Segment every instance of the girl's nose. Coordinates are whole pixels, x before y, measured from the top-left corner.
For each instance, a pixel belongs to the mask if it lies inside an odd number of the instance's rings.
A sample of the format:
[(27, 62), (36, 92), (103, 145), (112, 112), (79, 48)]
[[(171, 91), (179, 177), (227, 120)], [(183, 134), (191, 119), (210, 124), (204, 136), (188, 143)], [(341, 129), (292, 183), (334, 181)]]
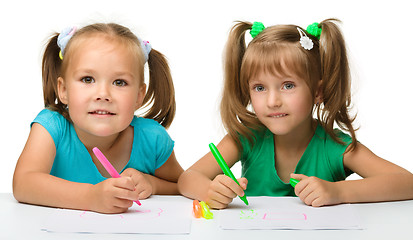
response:
[(100, 84), (97, 89), (96, 100), (99, 101), (106, 101), (110, 102), (111, 101), (110, 90), (110, 86), (108, 86), (105, 84)]
[(280, 94), (274, 91), (271, 91), (268, 96), (267, 101), (267, 106), (271, 108), (280, 107), (282, 104), (282, 102)]

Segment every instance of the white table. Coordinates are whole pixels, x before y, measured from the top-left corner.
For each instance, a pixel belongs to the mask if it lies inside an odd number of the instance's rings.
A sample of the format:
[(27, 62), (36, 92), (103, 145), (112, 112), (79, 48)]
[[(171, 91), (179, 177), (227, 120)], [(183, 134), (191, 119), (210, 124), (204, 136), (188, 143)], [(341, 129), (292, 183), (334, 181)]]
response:
[[(212, 240), (229, 239), (239, 240), (246, 239), (250, 240), (261, 239), (287, 239), (291, 240), (308, 239), (350, 240), (359, 239), (398, 239), (413, 239), (413, 200), (409, 201), (388, 202), (384, 203), (354, 204), (363, 225), (366, 228), (362, 230), (224, 230), (220, 229), (218, 223), (219, 211), (214, 211), (214, 219), (210, 220), (193, 218), (191, 229), (191, 233), (187, 235), (156, 235), (134, 234), (86, 234), (50, 233), (41, 231), (41, 226), (46, 216), (56, 209), (18, 203), (13, 197), (11, 193), (0, 193), (0, 239), (17, 239), (21, 240), (34, 239), (97, 239), (101, 240), (110, 239), (182, 239)], [(153, 201), (168, 201), (169, 198), (177, 198), (181, 201), (186, 201), (192, 205), (192, 200), (178, 196), (152, 196)]]

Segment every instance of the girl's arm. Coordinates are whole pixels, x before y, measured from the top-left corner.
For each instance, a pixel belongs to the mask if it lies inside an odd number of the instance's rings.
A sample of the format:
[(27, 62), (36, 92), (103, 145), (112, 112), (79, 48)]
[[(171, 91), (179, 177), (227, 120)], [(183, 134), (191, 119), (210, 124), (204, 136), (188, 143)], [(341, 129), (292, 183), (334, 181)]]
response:
[(159, 168), (155, 170), (154, 176), (152, 175), (143, 173), (135, 169), (131, 168), (126, 169), (122, 172), (121, 176), (130, 176), (133, 180), (135, 184), (135, 191), (137, 191), (139, 195), (139, 199), (145, 199), (151, 196), (156, 194), (161, 195), (174, 195), (179, 194), (177, 186), (177, 182), (179, 177), (183, 172), (182, 168), (176, 159), (175, 155), (173, 151), (167, 161)]
[(345, 167), (360, 175), (364, 179), (333, 182), (325, 181), (316, 177), (309, 177), (299, 174), (291, 174), (291, 177), (301, 180), (295, 187), (295, 193), (304, 202), (308, 205), (316, 206), (331, 205), (343, 203), (374, 202), (413, 199), (413, 174), (406, 170), (396, 165), (377, 156), (362, 144), (358, 143), (355, 150), (344, 154), (343, 162)]
[[(248, 181), (244, 178), (239, 179), (240, 184), (242, 187), (238, 186), (232, 179), (222, 174), (222, 171), (213, 156), (211, 152), (209, 152), (181, 175), (178, 182), (178, 187), (181, 193), (189, 198), (203, 200), (212, 208), (224, 208), (238, 195), (243, 196)], [(238, 149), (235, 143), (228, 134), (217, 146), (221, 154), (230, 168), (238, 161)]]
[(413, 174), (401, 167), (377, 156), (362, 144), (358, 143), (355, 150), (344, 154), (344, 166), (363, 177), (365, 179), (350, 181), (345, 181), (340, 183), (342, 191), (342, 198), (343, 202), (374, 202), (400, 200), (413, 199)]
[(125, 211), (133, 204), (132, 200), (136, 200), (139, 196), (134, 191), (133, 179), (127, 178), (109, 179), (100, 183), (95, 185), (72, 182), (50, 175), (50, 171), (52, 167), (56, 152), (54, 141), (46, 129), (38, 123), (33, 123), (27, 142), (17, 163), (13, 179), (13, 193), (17, 201), (33, 204), (74, 209), (80, 209), (111, 213)]
[(163, 195), (179, 194), (177, 183), (179, 178), (184, 171), (178, 162), (173, 151), (167, 161), (159, 168), (155, 170), (155, 177), (151, 176), (152, 187), (154, 185), (153, 194), (165, 194)]

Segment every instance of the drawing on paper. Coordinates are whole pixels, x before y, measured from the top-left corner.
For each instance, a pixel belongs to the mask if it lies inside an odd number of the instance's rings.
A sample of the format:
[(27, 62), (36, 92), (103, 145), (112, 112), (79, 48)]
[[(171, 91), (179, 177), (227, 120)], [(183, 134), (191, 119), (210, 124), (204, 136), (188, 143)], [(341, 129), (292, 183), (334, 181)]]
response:
[(251, 210), (241, 210), (240, 213), (240, 219), (253, 219), (257, 218), (258, 214), (254, 209), (249, 209)]
[(295, 212), (268, 212), (260, 213), (259, 215), (258, 211), (257, 211), (253, 209), (248, 209), (250, 210), (241, 210), (239, 215), (240, 219), (251, 220), (256, 219), (260, 219), (269, 221), (273, 221), (280, 220), (280, 221), (285, 220), (296, 220), (300, 221), (303, 220), (307, 220), (307, 216), (305, 213)]
[(161, 217), (161, 216), (164, 211), (162, 208), (158, 208), (156, 211), (148, 210), (133, 210), (132, 212), (141, 214), (138, 216), (142, 216), (142, 219), (149, 219)]
[(267, 212), (269, 213), (265, 213), (262, 219), (265, 220), (299, 220), (297, 221), (305, 220), (303, 221), (307, 220), (307, 216), (305, 213), (293, 212)]
[(246, 207), (238, 198), (234, 199), (234, 207), (220, 212), (220, 227), (223, 229), (297, 229), (360, 229), (360, 225), (356, 214), (351, 204), (345, 204), (334, 206), (329, 206), (318, 208), (305, 205), (298, 197), (249, 197), (251, 205)]
[(51, 213), (44, 224), (43, 230), (50, 232), (89, 233), (138, 233), (161, 234), (176, 234), (189, 233), (191, 228), (191, 206), (187, 203), (190, 201), (173, 201), (169, 202), (157, 200), (164, 198), (156, 196), (147, 201), (142, 199), (142, 206), (138, 206), (134, 205), (125, 212), (117, 214), (104, 214), (90, 211), (63, 209), (57, 209)]
[(84, 211), (78, 216), (82, 219), (87, 220), (97, 218), (101, 215), (105, 215), (105, 218), (117, 220), (122, 219), (122, 220), (127, 219), (133, 217), (133, 221), (140, 220), (147, 220), (156, 218), (161, 217), (161, 216), (164, 211), (161, 207), (156, 210), (148, 210), (150, 209), (144, 210), (131, 210), (128, 212), (121, 214), (102, 214), (93, 212), (85, 211)]

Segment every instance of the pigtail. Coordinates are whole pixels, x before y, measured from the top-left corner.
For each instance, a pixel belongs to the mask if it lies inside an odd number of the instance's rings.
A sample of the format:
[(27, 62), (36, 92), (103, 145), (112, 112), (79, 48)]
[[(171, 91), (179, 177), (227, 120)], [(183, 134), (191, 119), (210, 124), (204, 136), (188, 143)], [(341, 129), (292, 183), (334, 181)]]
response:
[(322, 71), (322, 84), (321, 88), (323, 100), (323, 109), (317, 111), (318, 118), (328, 133), (336, 142), (343, 143), (336, 135), (334, 132), (334, 122), (336, 122), (339, 127), (349, 132), (352, 138), (352, 142), (348, 150), (351, 151), (356, 147), (357, 142), (355, 134), (355, 130), (352, 125), (352, 124), (356, 117), (350, 117), (348, 111), (351, 106), (351, 86), (350, 73), (346, 50), (346, 47), (344, 39), (339, 28), (334, 22), (339, 20), (332, 19), (328, 19), (320, 23), (322, 30), (320, 38), (320, 52)]
[(67, 119), (70, 120), (68, 112), (65, 105), (61, 102), (58, 96), (57, 84), (57, 80), (61, 73), (61, 69), (62, 61), (59, 56), (60, 49), (57, 43), (57, 41), (59, 34), (55, 33), (50, 39), (45, 49), (42, 61), (42, 73), (43, 91), (44, 103), (45, 107), (58, 112)]
[(144, 117), (154, 119), (167, 129), (171, 124), (175, 115), (176, 107), (174, 86), (172, 81), (172, 77), (170, 71), (167, 61), (164, 55), (154, 49), (152, 49), (149, 54), (148, 62), (149, 70), (149, 83), (148, 90), (143, 102), (143, 105), (148, 105), (153, 103), (150, 109), (146, 112)]
[(240, 149), (242, 148), (239, 138), (239, 135), (246, 136), (252, 145), (253, 139), (252, 131), (248, 128), (255, 128), (255, 126), (260, 125), (254, 114), (246, 109), (250, 101), (248, 88), (245, 88), (242, 83), (241, 68), (244, 55), (246, 50), (245, 37), (246, 31), (251, 29), (252, 24), (248, 22), (239, 22), (231, 29), (226, 46), (224, 62), (224, 86), (223, 95), (221, 103), (221, 117), (225, 128)]

